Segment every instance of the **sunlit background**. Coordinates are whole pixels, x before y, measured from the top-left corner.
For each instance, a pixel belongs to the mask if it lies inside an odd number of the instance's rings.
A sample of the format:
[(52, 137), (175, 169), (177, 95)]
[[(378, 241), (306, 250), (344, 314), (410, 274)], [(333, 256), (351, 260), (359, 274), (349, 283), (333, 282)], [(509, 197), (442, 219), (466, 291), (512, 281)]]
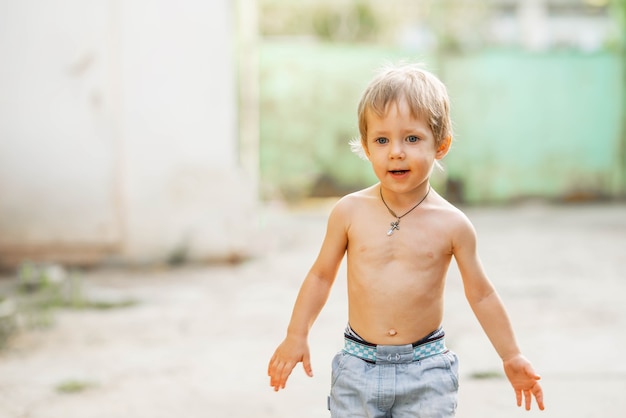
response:
[(623, 88), (621, 6), (603, 1), (510, 1), (308, 1), (292, 2), (260, 1), (261, 183), (264, 195), (292, 198), (340, 194), (372, 183), (371, 169), (346, 152), (346, 142), (356, 134), (355, 103), (374, 69), (386, 61), (421, 61), (444, 80), (451, 96), (456, 142), (446, 161), (446, 173), (439, 175), (439, 188), (454, 200), (471, 203), (494, 203), (533, 197), (574, 200), (624, 195), (624, 165), (622, 109)]
[[(550, 416), (623, 416), (626, 405), (614, 395), (626, 389), (626, 369), (595, 360), (572, 373), (563, 362), (593, 349), (578, 340), (587, 331), (602, 345), (594, 355), (625, 342), (626, 311), (611, 311), (625, 287), (626, 189), (626, 1), (620, 0), (99, 0), (0, 0), (0, 348), (0, 418), (111, 416), (127, 417), (206, 416), (258, 417), (325, 416), (323, 400), (310, 401), (310, 392), (327, 386), (324, 357), (317, 361), (317, 387), (297, 379), (291, 397), (267, 393), (263, 364), (281, 337), (298, 287), (321, 241), (327, 210), (338, 197), (376, 182), (369, 163), (352, 154), (348, 143), (358, 134), (356, 108), (361, 93), (380, 65), (416, 60), (444, 80), (451, 99), (454, 136), (452, 149), (431, 182), (449, 200), (467, 210), (485, 236), (485, 265), (495, 273), (530, 346), (563, 399), (583, 386), (610, 384), (595, 400), (605, 405), (601, 415), (571, 406)], [(482, 391), (508, 390), (492, 357), (480, 357), (490, 344), (477, 338), (476, 323), (450, 323), (460, 353), (469, 358), (466, 376), (487, 376), (487, 384), (468, 380), (467, 405)], [(317, 341), (316, 351), (330, 355), (339, 346), (345, 307), (341, 289), (320, 320), (317, 339), (326, 328), (337, 335)], [(247, 351), (252, 372), (230, 367), (224, 359)], [(509, 398), (491, 405), (490, 411), (509, 411)], [(460, 416), (482, 416), (479, 402)], [(561, 355), (561, 343), (579, 348)], [(575, 309), (591, 287), (596, 293)], [(462, 296), (458, 285), (451, 284), (453, 298)], [(545, 328), (532, 334), (539, 317)], [(569, 329), (568, 317), (583, 327)]]
[(432, 181), (454, 203), (481, 204), (504, 203), (532, 198), (565, 201), (623, 198), (625, 192), (623, 3), (598, 0), (295, 1), (185, 2), (181, 4), (100, 0), (85, 1), (23, 2), (3, 0), (0, 20), (2, 61), (0, 83), (0, 261), (11, 267), (25, 258), (47, 258), (85, 264), (102, 262), (151, 263), (176, 258), (207, 260), (243, 257), (258, 203), (275, 200), (295, 202), (312, 197), (341, 196), (375, 181), (368, 163), (349, 153), (348, 142), (356, 136), (356, 106), (360, 93), (376, 69), (387, 62), (420, 61), (449, 85), (455, 134), (453, 149)]

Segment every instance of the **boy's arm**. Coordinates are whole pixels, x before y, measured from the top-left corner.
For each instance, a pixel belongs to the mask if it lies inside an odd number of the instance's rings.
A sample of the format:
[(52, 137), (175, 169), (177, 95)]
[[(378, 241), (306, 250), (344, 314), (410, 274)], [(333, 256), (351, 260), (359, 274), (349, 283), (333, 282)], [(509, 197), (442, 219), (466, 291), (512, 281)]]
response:
[(532, 397), (534, 395), (540, 410), (544, 409), (542, 388), (538, 382), (540, 376), (536, 374), (530, 362), (522, 355), (515, 338), (511, 323), (505, 308), (494, 287), (485, 274), (476, 250), (476, 233), (469, 220), (463, 217), (463, 225), (455, 238), (453, 252), (462, 277), (466, 297), (474, 313), (489, 339), (502, 360), (505, 372), (515, 391), (518, 407), (522, 405), (522, 394), (525, 399), (525, 407), (529, 411)]
[(270, 384), (275, 390), (284, 389), (288, 378), (297, 363), (302, 362), (305, 371), (311, 378), (313, 374), (310, 361), (310, 357), (307, 339), (309, 331), (327, 300), (333, 283), (347, 247), (347, 238), (341, 201), (333, 209), (329, 217), (326, 234), (319, 255), (305, 278), (302, 284), (295, 303), (285, 339), (276, 349), (268, 365), (268, 375), (270, 379)]

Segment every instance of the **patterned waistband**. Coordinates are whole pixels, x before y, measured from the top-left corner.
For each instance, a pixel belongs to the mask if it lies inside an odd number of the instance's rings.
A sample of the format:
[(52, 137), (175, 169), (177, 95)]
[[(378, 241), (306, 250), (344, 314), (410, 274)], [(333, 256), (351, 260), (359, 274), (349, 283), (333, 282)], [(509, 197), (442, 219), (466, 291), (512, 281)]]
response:
[(401, 359), (401, 353), (396, 349), (391, 353), (389, 349), (404, 347), (408, 348), (410, 355), (412, 347), (412, 356), (411, 361), (418, 361), (436, 355), (443, 353), (447, 350), (443, 336), (416, 345), (398, 346), (384, 346), (371, 344), (357, 340), (351, 336), (344, 334), (345, 342), (344, 351), (350, 354), (372, 363), (382, 362), (399, 362)]

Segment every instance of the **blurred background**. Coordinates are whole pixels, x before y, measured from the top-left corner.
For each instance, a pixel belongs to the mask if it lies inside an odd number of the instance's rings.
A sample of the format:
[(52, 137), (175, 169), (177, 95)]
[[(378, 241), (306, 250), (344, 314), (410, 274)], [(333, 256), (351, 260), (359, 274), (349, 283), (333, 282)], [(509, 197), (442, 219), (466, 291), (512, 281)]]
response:
[(455, 136), (453, 149), (432, 181), (454, 203), (481, 204), (506, 203), (532, 198), (563, 201), (580, 201), (622, 198), (626, 190), (626, 153), (624, 125), (624, 2), (603, 0), (290, 1), (276, 0), (203, 2), (87, 1), (22, 2), (2, 0), (0, 48), (3, 57), (0, 78), (0, 264), (11, 267), (26, 259), (48, 259), (78, 264), (117, 263), (150, 263), (162, 261), (236, 259), (246, 255), (250, 233), (259, 227), (254, 214), (260, 202), (275, 201), (297, 202), (305, 198), (340, 196), (376, 181), (368, 164), (349, 153), (348, 142), (357, 135), (356, 106), (361, 92), (377, 68), (386, 62), (420, 61), (444, 80), (450, 90)]
[[(611, 286), (594, 288), (616, 297), (623, 289), (626, 177), (626, 0), (184, 0), (179, 2), (138, 0), (0, 0), (0, 344), (6, 347), (0, 358), (0, 417), (86, 416), (63, 414), (71, 401), (56, 397), (52, 412), (45, 412), (46, 389), (56, 384), (57, 392), (82, 392), (94, 378), (103, 387), (126, 374), (151, 377), (148, 369), (174, 355), (130, 356), (130, 368), (91, 374), (87, 370), (112, 353), (92, 357), (108, 338), (75, 332), (117, 326), (126, 331), (113, 338), (116, 358), (129, 355), (134, 337), (166, 345), (170, 334), (149, 334), (148, 321), (164, 321), (176, 336), (204, 334), (199, 343), (167, 347), (179, 356), (215, 359), (212, 338), (231, 338), (218, 352), (225, 356), (240, 349), (240, 342), (223, 318), (255, 319), (243, 329), (259, 338), (263, 363), (284, 329), (297, 288), (319, 245), (329, 207), (340, 196), (376, 182), (369, 164), (351, 153), (348, 142), (358, 135), (356, 112), (359, 96), (377, 69), (386, 62), (419, 61), (444, 81), (451, 97), (454, 145), (431, 181), (438, 191), (472, 215), (487, 234), (488, 264), (512, 277), (514, 269), (495, 237), (505, 240), (509, 231), (520, 242), (518, 250), (552, 255), (566, 264), (576, 257), (580, 267), (521, 257), (521, 272), (554, 275), (552, 285), (513, 279), (510, 292), (536, 307), (551, 299), (569, 276), (579, 274), (581, 290), (568, 296), (584, 298), (586, 278), (594, 277), (588, 251), (565, 251), (563, 239), (589, 250), (586, 233), (605, 246), (596, 248)], [(279, 402), (263, 398), (261, 410), (241, 404), (246, 412), (237, 413), (215, 396), (207, 406), (188, 394), (201, 394), (212, 371), (202, 369), (182, 384), (180, 397), (198, 407), (221, 405), (221, 416), (281, 416)], [(15, 332), (52, 325), (51, 309), (70, 308), (51, 346), (46, 336)], [(178, 399), (174, 394), (168, 409), (117, 409), (116, 416), (173, 416)], [(61, 366), (32, 383), (53, 358), (79, 361), (78, 379)], [(626, 313), (601, 313), (600, 295), (589, 312), (614, 326), (626, 324)], [(227, 379), (222, 391), (258, 393), (256, 378), (244, 378), (241, 387)], [(623, 370), (610, 375), (612, 395), (626, 389)], [(156, 378), (150, 393), (171, 390), (168, 371)], [(100, 312), (114, 307), (113, 325), (86, 308)], [(48, 353), (20, 364), (37, 347), (47, 347)], [(344, 322), (345, 311), (331, 300), (330, 312)], [(316, 348), (331, 353), (341, 341), (331, 340)], [(576, 386), (589, 377), (567, 381), (556, 365), (552, 373)], [(201, 316), (215, 318), (217, 330), (201, 324)], [(270, 284), (267, 290), (251, 279), (260, 273)], [(134, 325), (126, 325), (126, 308), (136, 312)], [(182, 321), (192, 305), (196, 319)], [(334, 330), (340, 328), (334, 320), (321, 318)], [(305, 392), (292, 398), (307, 404)], [(556, 300), (566, 312), (572, 303)], [(550, 324), (566, 324), (567, 314)], [(543, 347), (546, 340), (536, 336), (536, 347)], [(115, 403), (115, 391), (105, 401)]]
[(573, 200), (624, 196), (623, 84), (622, 3), (597, 0), (389, 1), (309, 1), (260, 1), (261, 171), (262, 193), (292, 198), (341, 194), (373, 182), (369, 167), (345, 152), (345, 142), (356, 135), (355, 110), (359, 94), (381, 61), (419, 60), (441, 77), (449, 88), (455, 132), (455, 146), (445, 161), (446, 171), (438, 176), (439, 187), (450, 199), (475, 204), (504, 202), (532, 197)]

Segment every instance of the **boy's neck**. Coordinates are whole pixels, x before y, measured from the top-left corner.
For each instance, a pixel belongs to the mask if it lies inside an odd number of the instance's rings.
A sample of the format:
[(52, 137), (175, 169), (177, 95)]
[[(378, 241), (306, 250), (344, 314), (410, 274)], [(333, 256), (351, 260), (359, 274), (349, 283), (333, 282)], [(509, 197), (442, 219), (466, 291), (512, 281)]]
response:
[(399, 216), (405, 213), (405, 211), (417, 204), (421, 199), (426, 198), (432, 188), (428, 180), (421, 185), (416, 188), (406, 192), (396, 192), (381, 185), (379, 187), (381, 196), (385, 203)]

